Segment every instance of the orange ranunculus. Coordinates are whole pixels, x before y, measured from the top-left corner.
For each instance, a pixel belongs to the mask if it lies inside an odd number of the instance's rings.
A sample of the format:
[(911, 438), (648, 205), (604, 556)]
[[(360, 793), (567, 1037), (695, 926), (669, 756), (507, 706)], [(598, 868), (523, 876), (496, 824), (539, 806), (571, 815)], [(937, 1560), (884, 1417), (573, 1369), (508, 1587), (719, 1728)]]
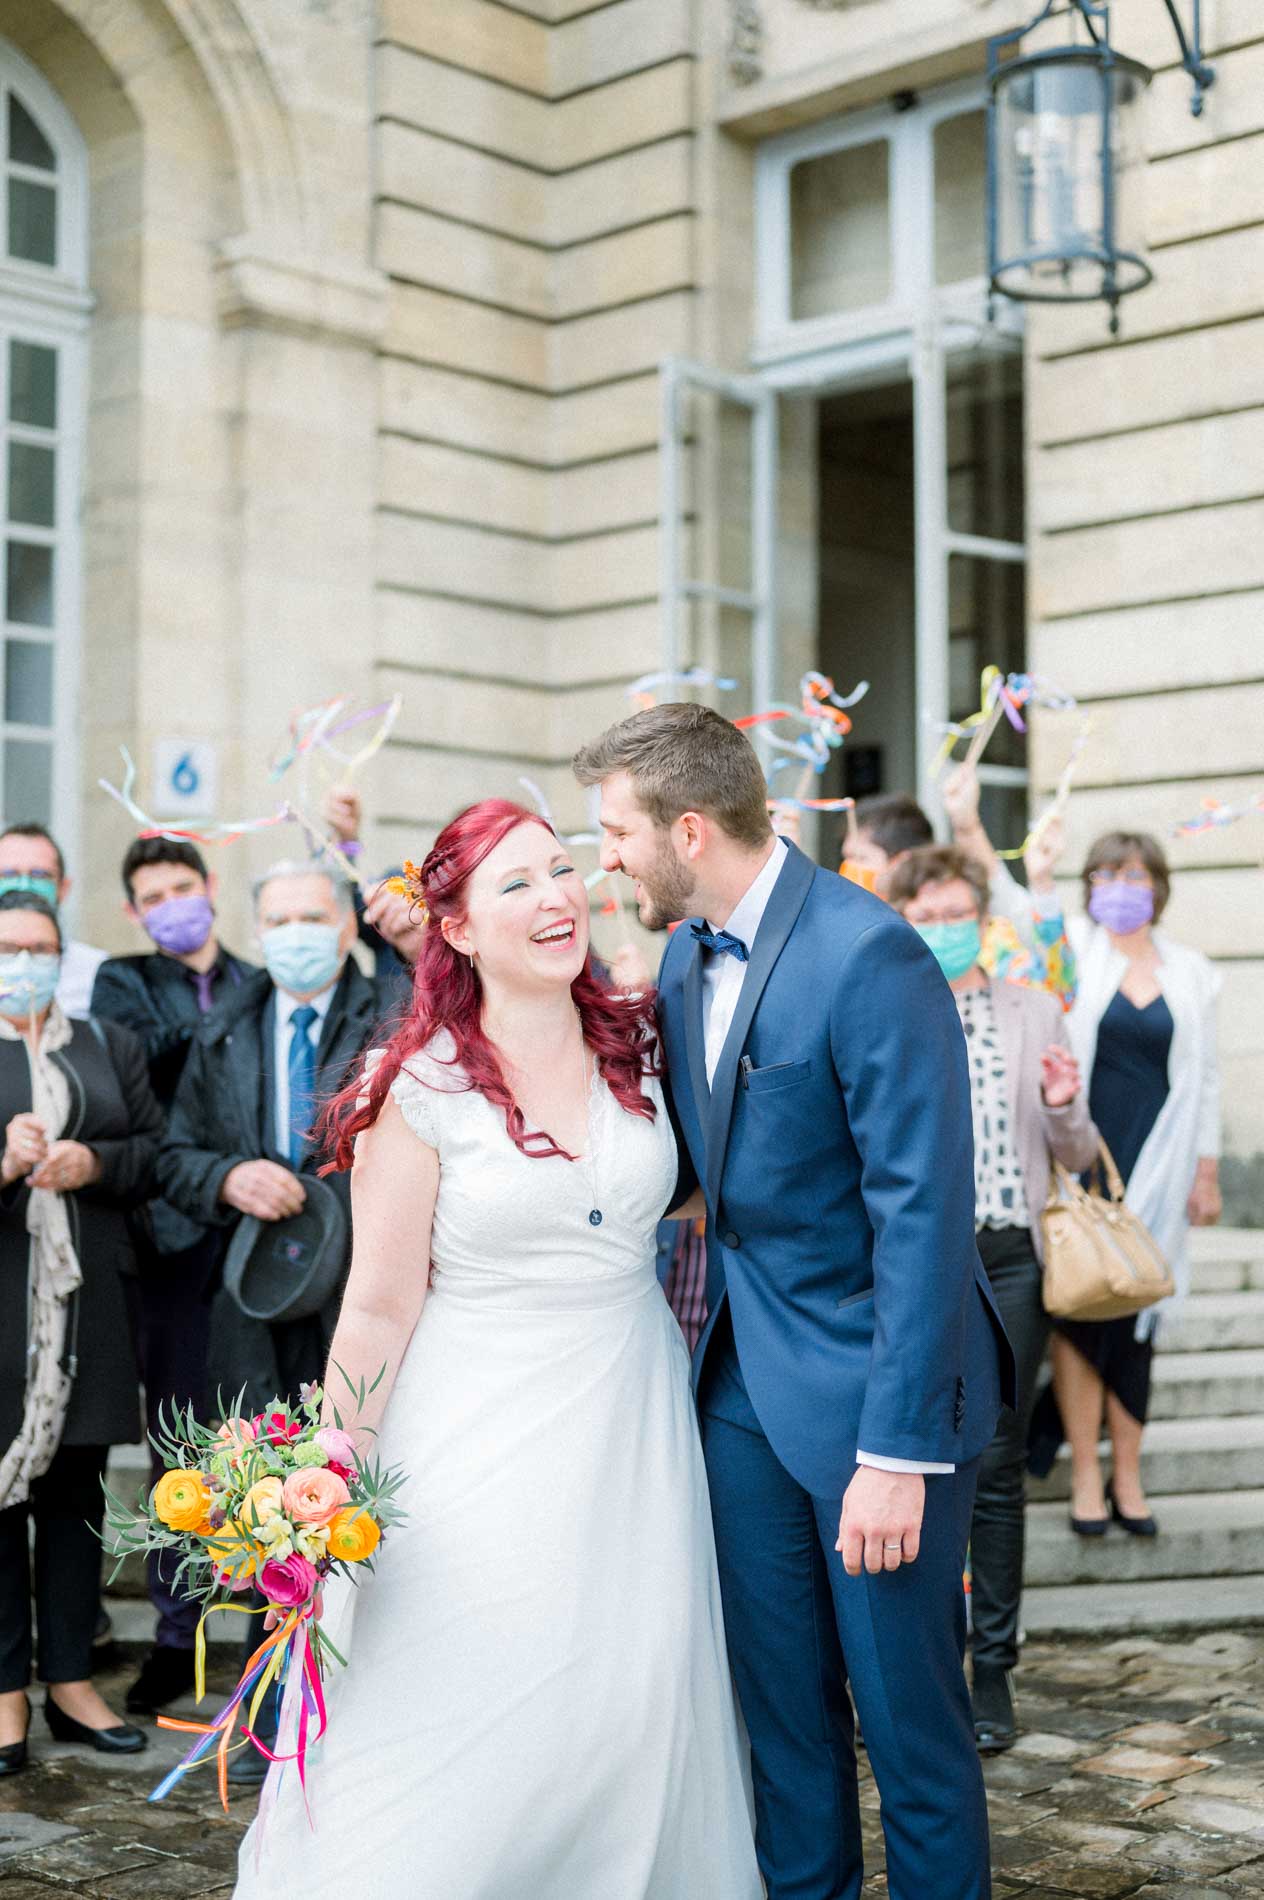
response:
[(354, 1563), (362, 1561), (369, 1557), (377, 1547), (381, 1534), (379, 1526), (362, 1507), (348, 1506), (338, 1511), (329, 1526), (329, 1557), (340, 1561)]
[(250, 1588), (255, 1578), (258, 1546), (231, 1527), (225, 1527), (207, 1539), (206, 1553), (216, 1565), (217, 1582), (235, 1592)]
[(200, 1472), (195, 1470), (173, 1469), (165, 1472), (153, 1491), (151, 1502), (154, 1512), (169, 1529), (179, 1532), (199, 1532), (199, 1527), (207, 1520), (212, 1500), (210, 1490)]
[(282, 1480), (276, 1476), (267, 1476), (255, 1482), (245, 1494), (238, 1512), (238, 1524), (247, 1535), (253, 1535), (257, 1525), (272, 1517), (279, 1515), (282, 1510)]

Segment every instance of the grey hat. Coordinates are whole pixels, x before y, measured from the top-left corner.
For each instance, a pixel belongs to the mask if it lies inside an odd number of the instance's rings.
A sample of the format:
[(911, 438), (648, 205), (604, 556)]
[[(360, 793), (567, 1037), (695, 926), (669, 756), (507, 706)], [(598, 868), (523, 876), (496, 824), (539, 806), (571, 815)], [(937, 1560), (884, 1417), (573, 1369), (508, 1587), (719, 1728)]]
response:
[(306, 1202), (296, 1215), (277, 1221), (264, 1221), (252, 1216), (242, 1216), (234, 1232), (224, 1266), (224, 1286), (236, 1305), (249, 1317), (269, 1321), (293, 1320), (317, 1313), (339, 1286), (347, 1260), (348, 1222), (341, 1199), (329, 1184), (314, 1174), (302, 1176)]

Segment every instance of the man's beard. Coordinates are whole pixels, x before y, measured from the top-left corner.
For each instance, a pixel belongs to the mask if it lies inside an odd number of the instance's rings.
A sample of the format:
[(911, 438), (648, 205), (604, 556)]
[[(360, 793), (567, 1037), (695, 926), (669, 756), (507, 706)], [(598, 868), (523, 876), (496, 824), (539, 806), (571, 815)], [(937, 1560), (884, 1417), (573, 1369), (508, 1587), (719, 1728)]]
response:
[(658, 932), (692, 914), (696, 883), (688, 868), (675, 855), (668, 837), (662, 837), (658, 842), (655, 860), (650, 872), (639, 879), (642, 891), (643, 906), (641, 920), (644, 927), (653, 932)]

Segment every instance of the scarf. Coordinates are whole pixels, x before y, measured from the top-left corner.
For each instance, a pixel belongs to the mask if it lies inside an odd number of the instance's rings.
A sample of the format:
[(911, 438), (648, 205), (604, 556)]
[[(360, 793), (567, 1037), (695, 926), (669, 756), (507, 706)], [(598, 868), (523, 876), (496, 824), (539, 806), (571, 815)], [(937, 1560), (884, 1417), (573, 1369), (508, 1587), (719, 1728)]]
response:
[[(48, 1189), (31, 1188), (27, 1194), (26, 1225), (29, 1238), (27, 1364), (23, 1414), (18, 1433), (0, 1459), (0, 1510), (27, 1500), (32, 1482), (48, 1470), (61, 1439), (72, 1388), (72, 1375), (63, 1365), (68, 1310), (71, 1297), (83, 1280), (73, 1243), (64, 1195)], [(54, 1001), (41, 1032), (29, 1038), (10, 1021), (0, 1016), (0, 1040), (25, 1040), (31, 1074), (32, 1111), (43, 1119), (50, 1143), (61, 1136), (70, 1118), (70, 1086), (66, 1074), (50, 1057), (71, 1042), (72, 1027)]]

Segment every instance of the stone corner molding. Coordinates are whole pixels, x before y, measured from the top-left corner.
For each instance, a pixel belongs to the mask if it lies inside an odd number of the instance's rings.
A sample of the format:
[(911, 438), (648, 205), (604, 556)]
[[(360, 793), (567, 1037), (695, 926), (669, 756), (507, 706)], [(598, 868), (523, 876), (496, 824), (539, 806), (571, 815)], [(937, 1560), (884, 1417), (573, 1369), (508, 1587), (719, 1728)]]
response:
[(730, 77), (736, 85), (749, 85), (761, 78), (763, 70), (762, 59), (764, 28), (758, 0), (729, 0), (729, 30), (727, 46), (727, 64)]
[(368, 267), (298, 255), (248, 234), (222, 243), (216, 262), (219, 314), (226, 327), (258, 327), (324, 336), (376, 348), (385, 329), (388, 285), (385, 275)]

